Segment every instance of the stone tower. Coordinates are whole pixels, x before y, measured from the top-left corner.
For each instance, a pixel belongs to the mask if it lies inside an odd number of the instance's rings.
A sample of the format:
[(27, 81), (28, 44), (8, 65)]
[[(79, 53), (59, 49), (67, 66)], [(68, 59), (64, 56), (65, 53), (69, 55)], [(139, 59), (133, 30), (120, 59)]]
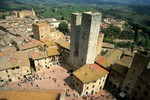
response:
[(82, 22), (80, 34), (79, 39), (79, 46), (78, 61), (79, 66), (83, 66), (85, 64), (93, 64), (95, 60), (96, 54), (97, 45), (99, 32), (100, 32), (101, 14), (100, 13), (90, 12), (84, 12), (82, 15)]
[(79, 66), (77, 64), (78, 50), (79, 46), (79, 42), (80, 30), (81, 24), (82, 14), (80, 13), (73, 13), (71, 19), (71, 35), (70, 46), (71, 44), (70, 53), (70, 62), (72, 67), (77, 66)]
[(39, 24), (34, 24), (32, 25), (34, 36), (35, 39), (40, 40), (44, 38), (48, 37), (48, 35), (50, 32), (50, 25), (47, 23), (37, 23)]
[(134, 86), (135, 86), (139, 76), (143, 71), (145, 69), (146, 69), (148, 64), (150, 60), (150, 54), (148, 52), (144, 51), (140, 51), (136, 53), (135, 53), (134, 57), (129, 69), (123, 84), (122, 86), (122, 90), (127, 94), (130, 95), (132, 92), (134, 88)]
[(73, 70), (77, 70), (77, 69), (85, 64), (93, 64), (96, 57), (96, 51), (98, 46), (97, 46), (99, 34), (100, 29), (101, 17), (101, 13), (91, 12), (85, 12), (81, 14), (79, 13), (74, 13), (72, 14), (71, 31), (71, 35), (70, 52), (70, 62), (73, 67)]
[(102, 46), (104, 35), (103, 33), (100, 33), (98, 37), (97, 47), (96, 52), (96, 58), (99, 54), (100, 55), (102, 48)]

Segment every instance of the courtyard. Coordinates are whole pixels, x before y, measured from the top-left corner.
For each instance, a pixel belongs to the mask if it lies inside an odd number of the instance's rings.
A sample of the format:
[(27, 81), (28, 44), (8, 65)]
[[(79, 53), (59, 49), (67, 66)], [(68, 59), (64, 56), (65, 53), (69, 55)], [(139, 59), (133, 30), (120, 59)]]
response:
[(72, 78), (69, 73), (68, 74), (66, 69), (68, 69), (66, 64), (66, 67), (64, 68), (60, 66), (53, 66), (49, 69), (44, 69), (39, 72), (33, 73), (33, 75), (27, 77), (25, 80), (21, 80), (16, 82), (12, 82), (5, 86), (6, 87), (10, 88), (14, 88), (31, 89), (49, 89), (60, 90), (64, 90), (66, 93), (66, 100), (82, 100), (84, 99), (89, 100), (93, 99), (94, 100), (111, 100), (114, 98), (108, 93), (105, 92), (107, 91), (102, 90), (98, 93), (93, 96), (87, 97), (88, 98), (79, 97), (78, 93), (73, 89), (71, 87), (71, 82), (72, 84), (71, 78)]

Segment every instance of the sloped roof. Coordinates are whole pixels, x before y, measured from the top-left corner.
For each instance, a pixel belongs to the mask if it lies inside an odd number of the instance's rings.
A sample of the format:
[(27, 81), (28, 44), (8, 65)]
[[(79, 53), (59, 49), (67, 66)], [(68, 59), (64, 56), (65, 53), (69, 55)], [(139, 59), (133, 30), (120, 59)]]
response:
[(108, 66), (109, 68), (109, 65), (107, 61), (107, 58), (103, 56), (99, 56), (98, 59), (97, 57), (95, 62), (102, 66), (103, 67), (107, 68)]
[(60, 46), (66, 49), (70, 50), (70, 43), (65, 40), (61, 39), (60, 39), (56, 41), (59, 45), (60, 43)]
[(60, 55), (60, 52), (58, 47), (56, 46), (57, 47), (48, 48), (46, 49), (48, 56), (51, 56)]
[(46, 51), (37, 51), (39, 52), (34, 52), (32, 55), (32, 59), (35, 60), (36, 59), (40, 59), (48, 57), (48, 56)]
[(126, 76), (128, 70), (132, 61), (133, 57), (129, 56), (124, 56), (120, 59), (122, 60), (117, 61), (112, 67), (112, 69), (116, 71), (124, 76)]
[(115, 49), (110, 49), (112, 50), (108, 50), (108, 52), (103, 56), (107, 58), (107, 62), (110, 63), (107, 65), (111, 66), (110, 65), (115, 63), (115, 62), (119, 60), (123, 53), (121, 50)]
[(103, 67), (107, 68), (108, 67), (118, 61), (120, 57), (121, 57), (123, 52), (117, 49), (110, 49), (112, 50), (108, 50), (108, 52), (103, 56), (100, 55), (100, 56), (96, 58), (95, 62), (102, 66)]
[(19, 50), (25, 50), (39, 46), (43, 46), (43, 43), (37, 40), (32, 40), (31, 42), (27, 43), (23, 43), (19, 45), (18, 46)]
[(124, 76), (126, 76), (127, 73), (129, 68), (125, 65), (122, 63), (123, 64), (119, 63), (115, 63), (112, 67), (112, 69), (116, 71)]
[(88, 64), (90, 65), (85, 65), (79, 69), (72, 73), (78, 78), (78, 79), (84, 83), (92, 82), (95, 81), (108, 74), (109, 72), (104, 69), (96, 64), (90, 64), (92, 65)]
[(20, 89), (16, 90), (14, 89), (2, 90), (1, 88), (0, 92), (1, 96), (0, 94), (0, 98), (4, 98), (8, 100), (34, 100), (32, 99), (37, 100), (56, 100), (58, 99), (60, 94), (65, 91), (61, 90), (50, 90), (36, 89), (32, 90), (34, 89)]
[(6, 56), (1, 57), (0, 62), (0, 66), (1, 64), (0, 69), (1, 70), (3, 70), (12, 68), (20, 66), (23, 67), (30, 67), (30, 63), (28, 58), (27, 55), (24, 54), (24, 52), (20, 51), (19, 52), (13, 53)]
[(41, 26), (48, 25), (48, 23), (40, 23), (36, 24), (34, 24), (32, 25)]

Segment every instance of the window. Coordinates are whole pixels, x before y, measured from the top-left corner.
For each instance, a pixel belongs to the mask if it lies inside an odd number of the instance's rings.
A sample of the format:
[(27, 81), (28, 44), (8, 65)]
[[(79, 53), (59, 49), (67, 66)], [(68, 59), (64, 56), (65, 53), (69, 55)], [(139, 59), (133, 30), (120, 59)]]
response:
[(79, 85), (77, 82), (76, 85)]
[(82, 60), (83, 62), (83, 57)]
[(29, 70), (26, 71), (29, 72)]
[(9, 74), (8, 77), (10, 77)]
[(9, 82), (12, 82), (12, 79), (8, 79)]
[(86, 88), (89, 89), (89, 87)]
[(88, 92), (86, 92), (86, 95), (88, 95)]
[(137, 91), (134, 91), (134, 95), (137, 96)]
[(140, 91), (141, 87), (139, 84), (137, 87)]
[(144, 95), (147, 96), (148, 94), (148, 92), (146, 91), (144, 91)]
[(84, 36), (82, 36), (82, 39), (84, 39)]
[(92, 88), (96, 87), (94, 86), (93, 84)]
[(144, 100), (144, 97), (141, 97), (140, 100)]
[(103, 83), (105, 80), (106, 79), (103, 79)]
[(99, 88), (102, 89), (102, 86)]
[(15, 68), (12, 68), (12, 70), (15, 70)]
[(18, 67), (15, 68), (18, 69), (19, 69), (19, 65)]
[(100, 80), (99, 85), (101, 82)]
[(8, 70), (6, 70), (6, 73), (8, 73)]
[(132, 72), (134, 75), (135, 71), (135, 70), (133, 70)]
[(124, 88), (127, 90), (129, 90), (129, 87), (127, 86)]

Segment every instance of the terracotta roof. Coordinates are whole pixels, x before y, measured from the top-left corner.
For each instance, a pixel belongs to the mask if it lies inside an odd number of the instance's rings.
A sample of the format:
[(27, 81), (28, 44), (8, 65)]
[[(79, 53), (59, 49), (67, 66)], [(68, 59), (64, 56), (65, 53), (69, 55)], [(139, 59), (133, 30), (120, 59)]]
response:
[(61, 39), (60, 39), (56, 41), (60, 46), (66, 49), (70, 50), (70, 43), (65, 40)]
[(1, 67), (0, 65), (0, 70), (4, 70), (12, 68), (20, 66), (19, 65), (19, 63), (17, 59), (13, 59), (12, 57), (12, 59), (8, 56), (6, 56), (0, 59), (0, 63)]
[(0, 57), (6, 56), (10, 54), (10, 52), (0, 52)]
[(19, 89), (17, 90), (11, 89), (9, 90), (1, 90), (0, 93), (0, 95), (1, 93), (0, 98), (3, 98), (9, 100), (34, 100), (32, 99), (37, 100), (56, 100), (60, 97), (58, 96), (63, 92), (65, 91), (61, 90), (47, 90), (37, 89), (39, 90), (35, 89), (34, 90), (30, 89)]
[(129, 68), (124, 64), (120, 62), (121, 63), (115, 63), (112, 67), (112, 69), (116, 71), (121, 74), (121, 75), (126, 76), (127, 73)]
[(5, 49), (4, 47), (2, 51), (5, 52), (16, 52), (17, 51), (15, 47), (6, 47)]
[(92, 64), (90, 65), (85, 65), (79, 69), (72, 73), (76, 76), (76, 77), (84, 83), (92, 82), (95, 81), (108, 74), (109, 72), (104, 69), (96, 64)]
[(35, 59), (33, 60), (38, 59), (47, 58), (48, 56), (47, 52), (45, 51), (37, 51), (39, 52), (34, 52), (32, 55), (32, 59)]
[(106, 67), (110, 67), (110, 65), (112, 65), (119, 60), (122, 55), (122, 51), (121, 51), (117, 49), (112, 49), (108, 50), (108, 52), (103, 56), (99, 55), (101, 56), (97, 57), (95, 62), (102, 66), (103, 67), (108, 68)]
[(60, 55), (60, 51), (58, 47), (57, 46), (55, 47), (50, 47), (46, 49), (48, 56), (51, 56)]
[(37, 40), (32, 40), (31, 42), (27, 43), (23, 43), (19, 45), (18, 46), (19, 50), (25, 50), (33, 48), (39, 46), (43, 46), (43, 43)]
[(6, 56), (1, 57), (0, 62), (0, 66), (1, 64), (0, 69), (0, 70), (4, 70), (16, 67), (20, 66), (21, 67), (30, 67), (30, 63), (28, 58), (26, 54), (24, 52), (20, 51), (19, 52), (13, 53)]
[(115, 49), (112, 49), (108, 50), (108, 52), (104, 55), (107, 59), (107, 61), (109, 64), (109, 65), (113, 64), (117, 61), (119, 60), (123, 53), (121, 50)]
[(124, 51), (124, 55), (131, 56), (133, 56), (133, 53), (130, 51)]
[(128, 70), (132, 61), (133, 57), (129, 56), (124, 56), (120, 59), (122, 60), (116, 61), (118, 62), (114, 64), (111, 68), (124, 76), (126, 76)]
[(55, 43), (51, 40), (47, 38), (41, 40), (44, 44), (45, 45), (49, 47), (50, 46), (56, 46), (56, 43)]
[(37, 23), (39, 24), (35, 24), (33, 25), (39, 26), (48, 25), (48, 23)]
[(108, 66), (109, 68), (109, 65), (107, 61), (107, 58), (103, 56), (99, 56), (98, 59), (97, 57), (95, 62), (102, 66), (103, 67), (107, 68)]
[(130, 65), (132, 61), (133, 57), (129, 56), (124, 56), (119, 60), (126, 65), (128, 67), (130, 67)]

